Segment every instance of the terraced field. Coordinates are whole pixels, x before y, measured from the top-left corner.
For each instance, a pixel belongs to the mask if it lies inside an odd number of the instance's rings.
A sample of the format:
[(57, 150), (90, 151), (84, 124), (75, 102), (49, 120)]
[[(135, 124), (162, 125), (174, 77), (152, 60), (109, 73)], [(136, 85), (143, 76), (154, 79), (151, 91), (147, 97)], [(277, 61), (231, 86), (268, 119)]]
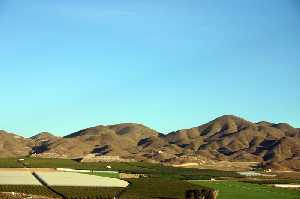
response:
[(300, 190), (295, 190), (276, 188), (266, 185), (261, 185), (242, 182), (232, 181), (208, 182), (210, 181), (190, 181), (194, 184), (209, 187), (214, 189), (219, 190), (219, 192), (218, 199), (238, 199), (242, 198), (243, 199), (299, 199), (300, 197)]

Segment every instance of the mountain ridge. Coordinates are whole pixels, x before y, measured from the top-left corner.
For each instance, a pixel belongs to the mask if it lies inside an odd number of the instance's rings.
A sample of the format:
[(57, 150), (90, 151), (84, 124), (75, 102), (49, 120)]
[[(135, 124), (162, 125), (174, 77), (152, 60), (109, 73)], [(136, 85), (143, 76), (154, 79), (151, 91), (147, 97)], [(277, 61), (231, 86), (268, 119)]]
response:
[(142, 124), (134, 123), (124, 123), (112, 125), (100, 125), (84, 129), (61, 137), (45, 132), (36, 135), (29, 138), (23, 138), (14, 134), (10, 134), (4, 131), (0, 131), (0, 156), (37, 155), (41, 157), (46, 157), (50, 156), (64, 158), (76, 158), (83, 157), (89, 154), (117, 156), (127, 159), (135, 159), (138, 161), (153, 161), (169, 163), (175, 163), (182, 159), (182, 157), (201, 158), (219, 161), (244, 161), (257, 162), (266, 167), (270, 167), (283, 170), (300, 170), (300, 129), (292, 126), (286, 123), (278, 123), (276, 124), (265, 121), (254, 123), (233, 115), (224, 115), (202, 125), (186, 129), (179, 130), (165, 134), (160, 133)]

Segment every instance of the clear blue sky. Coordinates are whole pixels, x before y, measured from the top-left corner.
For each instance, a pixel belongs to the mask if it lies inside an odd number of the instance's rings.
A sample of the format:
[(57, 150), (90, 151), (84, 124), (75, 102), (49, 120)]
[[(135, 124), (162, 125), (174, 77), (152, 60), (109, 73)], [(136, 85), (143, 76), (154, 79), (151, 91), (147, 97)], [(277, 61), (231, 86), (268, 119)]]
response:
[(224, 114), (234, 114), (252, 121), (286, 122), (300, 128), (300, 2), (296, 0), (151, 0), (70, 1), (61, 0), (0, 0), (0, 116), (0, 129), (18, 133), (27, 137), (42, 131), (48, 131), (58, 135), (64, 135), (90, 126), (128, 122), (142, 123), (162, 132), (166, 132), (199, 125)]

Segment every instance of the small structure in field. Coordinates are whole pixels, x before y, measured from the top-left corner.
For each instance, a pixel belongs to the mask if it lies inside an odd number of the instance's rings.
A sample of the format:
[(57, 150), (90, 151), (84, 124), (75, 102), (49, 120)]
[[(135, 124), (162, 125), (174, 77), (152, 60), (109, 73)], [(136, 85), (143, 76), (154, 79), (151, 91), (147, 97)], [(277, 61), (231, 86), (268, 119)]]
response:
[(123, 179), (131, 179), (129, 178), (133, 179), (136, 178), (140, 178), (147, 177), (147, 175), (143, 174), (134, 174), (124, 173), (120, 173), (120, 178)]
[(275, 184), (274, 187), (285, 188), (296, 188), (296, 189), (300, 188), (300, 184)]
[(269, 173), (273, 172), (272, 171), (272, 169), (268, 168), (269, 169), (265, 169), (264, 172)]
[(272, 177), (270, 178), (275, 177), (277, 176), (274, 174), (265, 174), (254, 171), (246, 171), (244, 172), (237, 172), (238, 174), (248, 177), (256, 177), (260, 176), (265, 177)]

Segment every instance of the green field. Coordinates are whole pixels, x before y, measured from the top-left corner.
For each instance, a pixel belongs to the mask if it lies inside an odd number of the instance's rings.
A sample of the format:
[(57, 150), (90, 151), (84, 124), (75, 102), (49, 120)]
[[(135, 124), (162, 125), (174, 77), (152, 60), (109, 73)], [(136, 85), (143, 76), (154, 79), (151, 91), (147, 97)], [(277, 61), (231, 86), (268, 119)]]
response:
[(61, 194), (66, 198), (71, 199), (78, 199), (82, 198), (95, 199), (113, 199), (117, 194), (123, 190), (123, 188), (97, 187), (74, 187), (58, 186), (54, 186), (50, 188), (52, 188), (56, 191)]
[(300, 179), (260, 179), (258, 180), (244, 180), (243, 182), (255, 184), (258, 184), (263, 185), (263, 184), (267, 185), (270, 184), (268, 185), (277, 184), (300, 184)]
[(24, 167), (20, 162), (19, 163), (17, 158), (0, 158), (0, 168), (20, 168)]
[[(112, 199), (124, 188), (120, 188), (98, 187), (80, 187), (56, 186), (51, 187), (51, 188), (61, 194), (66, 198), (71, 199), (79, 198), (100, 199)], [(10, 192), (23, 193), (36, 195), (45, 196), (56, 198), (61, 198), (61, 197), (43, 186), (18, 185), (0, 185), (0, 192)]]
[[(300, 199), (300, 190), (290, 190), (271, 187), (267, 185), (262, 185), (233, 181), (212, 182), (204, 181), (192, 181), (193, 184), (185, 181), (161, 179), (157, 178), (142, 178), (138, 179), (129, 179), (128, 181), (131, 183), (129, 187), (123, 190), (119, 188), (107, 188), (85, 187), (51, 187), (68, 198), (80, 198), (100, 199), (104, 198), (109, 199), (121, 191), (120, 199), (149, 199), (157, 197), (166, 198), (172, 198), (183, 199), (186, 190), (191, 190), (195, 189), (200, 190), (204, 189), (208, 191), (206, 187), (219, 190), (219, 194), (218, 199), (296, 199)], [(13, 191), (16, 192), (40, 195), (54, 197), (60, 197), (42, 186), (16, 185), (0, 185), (0, 192), (9, 192)]]
[(192, 183), (203, 186), (209, 187), (214, 189), (219, 190), (219, 192), (218, 199), (299, 199), (300, 197), (300, 190), (294, 190), (278, 188), (275, 188), (268, 185), (262, 185), (242, 182), (232, 181), (211, 182), (207, 181), (192, 181)]
[(0, 185), (0, 192), (13, 192), (29, 194), (45, 196), (56, 198), (59, 198), (59, 196), (52, 192), (50, 190), (43, 186), (29, 185)]
[[(211, 190), (197, 185), (195, 185), (185, 181), (175, 180), (170, 181), (157, 178), (141, 178), (139, 179), (129, 179), (130, 186), (126, 188), (93, 187), (80, 187), (58, 186), (51, 186), (51, 188), (64, 197), (70, 199), (80, 198), (89, 199), (112, 199), (118, 194), (120, 199), (142, 199), (163, 198), (184, 199), (185, 194), (186, 190), (202, 190), (207, 193)], [(15, 192), (31, 194), (60, 198), (60, 196), (50, 191), (50, 190), (43, 186), (17, 185), (0, 185), (0, 192)]]
[[(199, 170), (200, 169), (177, 168), (169, 166), (164, 166), (160, 164), (145, 163), (141, 162), (123, 163), (118, 162), (100, 163), (82, 163), (72, 160), (68, 159), (34, 158), (24, 157), (25, 161), (19, 162), (18, 163), (17, 158), (10, 158), (0, 159), (0, 168), (18, 168), (22, 167), (35, 168), (61, 168), (82, 169), (104, 171), (117, 171), (127, 173), (145, 174), (150, 177), (156, 177), (168, 179), (194, 180), (203, 179), (230, 177), (231, 178), (237, 178), (242, 177), (235, 172), (203, 169)], [(108, 170), (107, 166), (112, 167)]]
[(117, 172), (96, 172), (98, 173), (94, 172), (90, 172), (92, 173), (87, 173), (87, 174), (99, 176), (104, 177), (116, 178), (120, 178), (120, 174)]
[[(129, 179), (130, 186), (122, 191), (120, 197), (122, 199), (144, 199), (156, 197), (183, 198), (186, 190), (195, 189), (206, 190), (209, 192), (208, 188), (219, 190), (219, 195), (218, 199), (270, 199), (300, 199), (300, 190), (292, 190), (276, 188), (266, 184), (281, 183), (295, 183), (300, 181), (279, 179), (275, 180), (264, 180), (254, 181), (250, 179), (243, 178), (234, 172), (213, 170), (178, 168), (156, 164), (136, 162), (132, 163), (120, 163), (116, 162), (104, 163), (81, 163), (77, 161), (66, 159), (55, 159), (33, 158), (26, 157), (24, 161), (18, 162), (16, 158), (5, 158), (0, 159), (0, 167), (5, 168), (18, 168), (22, 167), (35, 168), (61, 168), (82, 169), (96, 171), (117, 171), (121, 173), (128, 173), (145, 174), (149, 178)], [(81, 188), (75, 189), (71, 187), (54, 187), (58, 192), (74, 198), (77, 194), (83, 197), (96, 198), (103, 196), (109, 198), (120, 190), (115, 190), (96, 188)], [(119, 178), (119, 173), (108, 173), (102, 172), (100, 173), (92, 172), (86, 174), (110, 177)], [(24, 190), (30, 193), (37, 188), (31, 187), (27, 188), (23, 186), (19, 187), (13, 187), (5, 186), (1, 189), (15, 189)], [(211, 182), (198, 180), (206, 180), (211, 178), (220, 179), (225, 179), (245, 180), (244, 182), (232, 181), (219, 181)], [(46, 190), (37, 190), (41, 195), (48, 194), (48, 192), (42, 193)], [(193, 185), (185, 180), (192, 180)], [(107, 166), (111, 166), (108, 170)], [(111, 191), (112, 195), (109, 194)]]
[(171, 180), (155, 178), (140, 178), (138, 179), (127, 179), (129, 180), (126, 180), (130, 182), (130, 186), (121, 193), (120, 198), (121, 199), (144, 199), (161, 198), (184, 199), (186, 190), (204, 190), (204, 191), (209, 193), (210, 189), (184, 181), (178, 180)]
[[(146, 174), (149, 178), (129, 179), (130, 185), (121, 192), (121, 199), (146, 199), (156, 197), (164, 197), (180, 199), (184, 197), (186, 190), (195, 189), (209, 192), (209, 189), (189, 183), (183, 180), (194, 179), (208, 179), (212, 177), (216, 178), (227, 177), (241, 177), (234, 172), (230, 172), (211, 170), (204, 170), (192, 169), (176, 168), (159, 164), (142, 163), (138, 162), (130, 163), (120, 163), (116, 162), (104, 163), (81, 163), (73, 160), (63, 159), (54, 159), (32, 158), (24, 157), (25, 161), (18, 162), (17, 159), (9, 158), (11, 159), (0, 159), (1, 167), (13, 167), (17, 168), (21, 167), (34, 168), (62, 168), (81, 169), (97, 171), (116, 171), (126, 173)], [(75, 198), (75, 196), (93, 198), (95, 199), (104, 197), (105, 198), (109, 198), (120, 190), (115, 190), (87, 187), (82, 188), (64, 187), (52, 187), (59, 193), (71, 198)], [(87, 174), (89, 174), (110, 177), (119, 177), (119, 173), (100, 173), (92, 172)], [(22, 187), (10, 187), (10, 188), (15, 189), (24, 190), (25, 193), (31, 193), (33, 188), (21, 186)], [(107, 165), (112, 168), (108, 170)], [(5, 189), (9, 189), (7, 185)]]
[(45, 158), (30, 158), (26, 157), (24, 161), (22, 161), (22, 164), (29, 168), (73, 168), (80, 167), (80, 163), (69, 159), (63, 159)]

